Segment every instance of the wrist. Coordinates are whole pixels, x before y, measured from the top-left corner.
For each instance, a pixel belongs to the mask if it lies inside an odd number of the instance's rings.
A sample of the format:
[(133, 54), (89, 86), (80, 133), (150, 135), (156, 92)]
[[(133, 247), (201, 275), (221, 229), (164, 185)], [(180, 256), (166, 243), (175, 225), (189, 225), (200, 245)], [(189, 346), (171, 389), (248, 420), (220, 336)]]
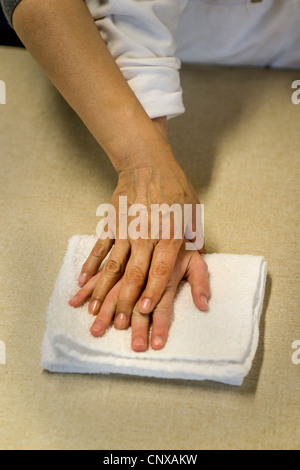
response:
[(169, 165), (177, 163), (167, 139), (167, 119), (163, 117), (151, 120), (148, 116), (127, 116), (123, 116), (123, 121), (119, 128), (125, 129), (118, 138), (113, 140), (107, 153), (114, 167), (118, 173), (125, 170), (153, 166), (162, 166), (165, 164)]
[(167, 142), (168, 142), (168, 131), (167, 120), (167, 116), (160, 116), (162, 117), (157, 117), (152, 119), (153, 124), (155, 125)]

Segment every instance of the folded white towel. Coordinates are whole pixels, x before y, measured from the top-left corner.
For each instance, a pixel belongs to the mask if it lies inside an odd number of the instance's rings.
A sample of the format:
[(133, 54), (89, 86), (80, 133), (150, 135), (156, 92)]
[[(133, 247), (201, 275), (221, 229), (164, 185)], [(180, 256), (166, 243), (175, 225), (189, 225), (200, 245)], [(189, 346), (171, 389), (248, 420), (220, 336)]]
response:
[(82, 265), (96, 241), (96, 236), (76, 235), (69, 240), (68, 249), (49, 304), (47, 316), (47, 326), (42, 347), (42, 365), (44, 369), (54, 372), (83, 373), (118, 373), (147, 376), (199, 380), (212, 380), (240, 386), (250, 370), (258, 344), (259, 332), (259, 324), (263, 301), (268, 263), (261, 256), (226, 254), (208, 254), (203, 257), (208, 264), (212, 297), (208, 313), (203, 313), (197, 309), (193, 302), (189, 284), (183, 280), (175, 298), (174, 309), (174, 316), (166, 346), (162, 350), (156, 351), (149, 348), (145, 353), (137, 353), (131, 350), (131, 330), (116, 330), (112, 325), (101, 339), (93, 337), (89, 330), (94, 320), (93, 316), (88, 313), (87, 304), (75, 309), (68, 305), (68, 300), (78, 290), (77, 281)]

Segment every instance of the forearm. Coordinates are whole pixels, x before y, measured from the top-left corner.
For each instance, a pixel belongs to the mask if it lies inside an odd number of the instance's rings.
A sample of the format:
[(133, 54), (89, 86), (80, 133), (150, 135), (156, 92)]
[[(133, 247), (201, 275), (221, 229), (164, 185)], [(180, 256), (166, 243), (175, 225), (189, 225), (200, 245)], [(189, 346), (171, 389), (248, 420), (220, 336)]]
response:
[(117, 171), (132, 166), (134, 160), (135, 165), (143, 164), (143, 158), (148, 159), (140, 149), (154, 144), (163, 145), (162, 133), (153, 124), (124, 78), (117, 65), (107, 48), (83, 0), (64, 0), (62, 8), (61, 0), (23, 0), (15, 9), (13, 16), (13, 26), (27, 49), (40, 65), (62, 95), (79, 116), (110, 158)]

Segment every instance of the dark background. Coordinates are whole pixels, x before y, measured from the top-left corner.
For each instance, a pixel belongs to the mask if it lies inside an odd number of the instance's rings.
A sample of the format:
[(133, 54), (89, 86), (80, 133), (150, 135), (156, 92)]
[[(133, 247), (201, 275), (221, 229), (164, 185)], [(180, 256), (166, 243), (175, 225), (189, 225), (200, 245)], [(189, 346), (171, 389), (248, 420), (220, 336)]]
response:
[(19, 47), (24, 47), (22, 43), (14, 31), (7, 22), (6, 18), (5, 17), (1, 5), (0, 8), (0, 45), (12, 46)]

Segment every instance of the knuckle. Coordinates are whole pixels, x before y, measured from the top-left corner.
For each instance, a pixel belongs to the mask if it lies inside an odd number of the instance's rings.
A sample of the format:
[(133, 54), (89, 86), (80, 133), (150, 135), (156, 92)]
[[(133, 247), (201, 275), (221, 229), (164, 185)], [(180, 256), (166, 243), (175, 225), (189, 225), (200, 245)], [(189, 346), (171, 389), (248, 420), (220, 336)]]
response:
[(135, 324), (145, 322), (145, 319), (146, 321), (148, 317), (140, 313), (136, 307), (134, 307), (132, 311), (132, 315), (131, 319)]
[(169, 281), (164, 290), (164, 295), (169, 294), (173, 294), (175, 295), (176, 290), (176, 286), (175, 286)]
[(165, 262), (161, 261), (155, 263), (152, 268), (152, 274), (156, 277), (166, 277), (169, 273), (169, 268), (167, 264)]
[(89, 303), (91, 304), (95, 301), (99, 301), (101, 304), (103, 301), (103, 295), (99, 292), (94, 291), (90, 299), (89, 298)]
[(144, 282), (144, 275), (142, 269), (138, 266), (130, 266), (126, 271), (126, 278), (130, 283), (138, 285), (142, 285)]
[(97, 258), (97, 259), (101, 259), (105, 257), (105, 248), (102, 243), (97, 243), (94, 247), (91, 253), (91, 256)]
[(104, 268), (104, 272), (106, 275), (111, 276), (120, 275), (122, 272), (122, 266), (120, 262), (118, 260), (114, 259), (109, 259), (106, 263)]
[(172, 313), (172, 307), (169, 306), (169, 307), (162, 305), (158, 305), (155, 309), (154, 313), (155, 313), (156, 316), (158, 316), (166, 318), (171, 317)]
[(137, 305), (135, 305), (132, 311), (132, 320), (140, 318), (141, 315), (136, 306)]

